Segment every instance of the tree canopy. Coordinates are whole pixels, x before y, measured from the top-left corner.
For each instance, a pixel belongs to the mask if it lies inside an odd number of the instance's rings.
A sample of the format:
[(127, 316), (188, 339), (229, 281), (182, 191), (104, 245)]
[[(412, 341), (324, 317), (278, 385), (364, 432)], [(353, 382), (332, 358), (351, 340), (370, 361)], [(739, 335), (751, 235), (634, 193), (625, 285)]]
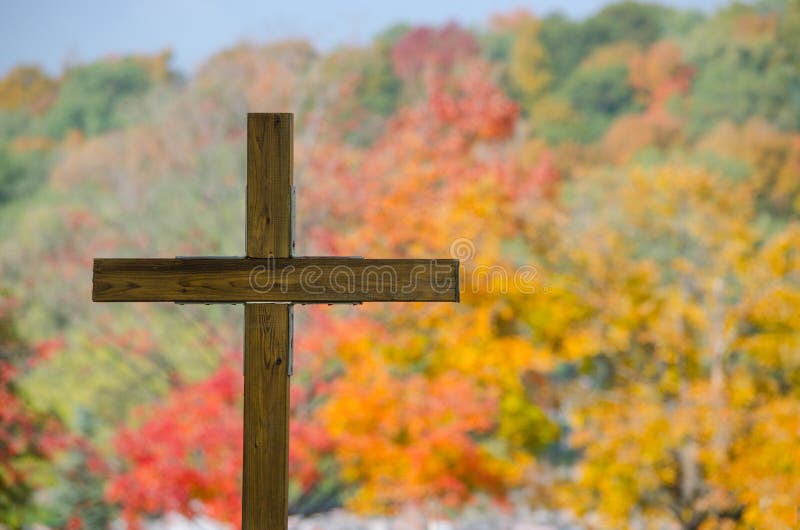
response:
[(13, 529), (39, 522), (58, 528), (104, 528), (120, 516), (132, 526), (173, 511), (239, 525), (241, 446), (241, 312), (236, 306), (90, 305), (92, 256), (235, 255), (243, 249), (245, 112), (260, 109), (294, 111), (298, 255), (453, 256), (462, 259), (462, 304), (317, 308), (297, 307), (296, 364), (291, 400), (291, 510), (301, 515), (340, 506), (364, 513), (391, 513), (413, 503), (439, 515), (475, 505), (515, 503), (564, 510), (587, 528), (793, 528), (800, 496), (800, 91), (800, 4), (794, 0), (728, 5), (710, 14), (631, 2), (615, 3), (582, 20), (523, 12), (501, 14), (478, 27), (395, 26), (362, 45), (320, 52), (304, 41), (243, 43), (219, 52), (186, 76), (170, 71), (169, 54), (121, 57), (72, 66), (53, 78), (28, 65), (13, 69), (0, 83), (0, 345), (0, 519)]

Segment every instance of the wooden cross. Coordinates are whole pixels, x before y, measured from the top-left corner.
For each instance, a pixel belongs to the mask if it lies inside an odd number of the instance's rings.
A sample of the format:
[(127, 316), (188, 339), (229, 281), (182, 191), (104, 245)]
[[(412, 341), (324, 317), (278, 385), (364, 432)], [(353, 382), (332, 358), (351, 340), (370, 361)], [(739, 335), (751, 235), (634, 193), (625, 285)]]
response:
[(289, 379), (292, 368), (292, 303), (359, 303), (369, 301), (440, 301), (459, 302), (458, 261), (450, 259), (374, 259), (323, 257), (293, 257), (293, 115), (288, 113), (258, 113), (247, 116), (247, 184), (246, 257), (228, 258), (199, 257), (168, 259), (94, 259), (93, 302), (165, 301), (170, 302), (245, 303), (244, 348), (244, 409), (243, 530), (276, 530), (288, 528), (288, 481)]

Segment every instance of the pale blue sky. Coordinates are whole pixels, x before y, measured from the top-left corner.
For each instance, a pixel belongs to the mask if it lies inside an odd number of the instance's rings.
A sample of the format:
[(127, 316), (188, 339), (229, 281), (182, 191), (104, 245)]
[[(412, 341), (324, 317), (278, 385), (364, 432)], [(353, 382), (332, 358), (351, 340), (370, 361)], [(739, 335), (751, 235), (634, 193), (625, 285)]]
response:
[[(602, 0), (538, 0), (534, 2), (529, 0), (406, 0), (399, 2), (380, 0), (328, 0), (307, 1), (295, 0), (232, 0), (228, 1), (180, 0), (141, 0), (126, 2), (110, 0), (0, 0), (0, 76), (19, 63), (37, 63), (52, 73), (58, 73), (65, 63), (84, 62), (115, 53), (152, 52), (171, 47), (174, 53), (174, 66), (189, 72), (211, 54), (243, 39), (266, 41), (292, 36), (306, 37), (323, 50), (343, 43), (362, 42), (395, 22), (440, 24), (453, 19), (467, 26), (481, 24), (492, 14), (522, 7), (544, 15), (557, 9), (573, 17), (581, 17), (594, 12), (609, 2)], [(728, 0), (662, 0), (668, 5), (709, 9), (725, 4)]]

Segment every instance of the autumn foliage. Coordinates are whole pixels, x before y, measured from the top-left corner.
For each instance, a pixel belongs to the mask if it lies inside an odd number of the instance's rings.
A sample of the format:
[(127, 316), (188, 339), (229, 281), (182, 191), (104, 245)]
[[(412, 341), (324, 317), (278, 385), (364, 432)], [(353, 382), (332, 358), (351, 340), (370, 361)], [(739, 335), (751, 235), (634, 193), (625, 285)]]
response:
[(248, 110), (294, 111), (297, 254), (382, 257), (451, 256), (462, 259), (461, 303), (296, 307), (295, 371), (291, 389), (290, 509), (300, 516), (340, 506), (363, 513), (391, 513), (411, 505), (438, 517), (471, 506), (563, 509), (585, 528), (796, 528), (800, 493), (800, 115), (794, 91), (800, 86), (800, 7), (784, 0), (754, 5), (732, 5), (707, 16), (631, 2), (610, 5), (584, 20), (519, 12), (496, 16), (484, 28), (396, 26), (366, 45), (321, 52), (305, 41), (239, 45), (215, 55), (183, 79), (169, 70), (169, 55), (115, 58), (72, 67), (52, 79), (31, 66), (14, 69), (0, 83), (0, 224), (8, 235), (0, 241), (3, 293), (0, 306), (0, 518), (14, 529), (37, 521), (58, 528), (105, 528), (121, 517), (133, 528), (171, 512), (240, 524), (242, 366), (240, 307), (156, 304), (92, 305), (89, 301), (92, 256), (239, 255), (243, 247), (244, 115)]

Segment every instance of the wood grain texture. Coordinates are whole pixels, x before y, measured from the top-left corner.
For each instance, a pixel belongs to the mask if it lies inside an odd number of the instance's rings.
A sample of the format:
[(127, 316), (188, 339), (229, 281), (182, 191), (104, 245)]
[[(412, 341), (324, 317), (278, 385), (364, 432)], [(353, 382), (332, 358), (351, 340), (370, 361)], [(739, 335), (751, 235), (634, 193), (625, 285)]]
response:
[(287, 372), (290, 330), (289, 325), (291, 306), (286, 304), (245, 304), (244, 377), (245, 384), (244, 403), (243, 521), (243, 530), (286, 530), (288, 523), (288, 461), (289, 427), (289, 379)]
[(271, 256), (276, 257), (289, 257), (292, 251), (292, 227), (293, 143), (293, 115), (289, 113), (250, 113), (247, 122), (247, 209), (246, 220), (247, 246), (246, 253), (248, 257), (263, 258)]
[[(258, 304), (245, 304), (244, 376), (244, 444), (242, 514), (242, 530), (288, 530), (288, 518), (289, 389), (290, 385), (288, 368), (291, 337), (289, 324), (293, 309), (290, 305)], [(292, 249), (293, 114), (248, 114), (247, 129), (247, 172), (246, 253), (249, 258), (289, 258)]]
[(458, 261), (449, 259), (375, 259), (317, 257), (313, 258), (275, 258), (271, 259), (237, 258), (127, 259), (94, 259), (93, 300), (106, 302), (117, 301), (164, 301), (221, 303), (240, 302), (265, 302), (338, 303), (372, 301), (458, 301)]

